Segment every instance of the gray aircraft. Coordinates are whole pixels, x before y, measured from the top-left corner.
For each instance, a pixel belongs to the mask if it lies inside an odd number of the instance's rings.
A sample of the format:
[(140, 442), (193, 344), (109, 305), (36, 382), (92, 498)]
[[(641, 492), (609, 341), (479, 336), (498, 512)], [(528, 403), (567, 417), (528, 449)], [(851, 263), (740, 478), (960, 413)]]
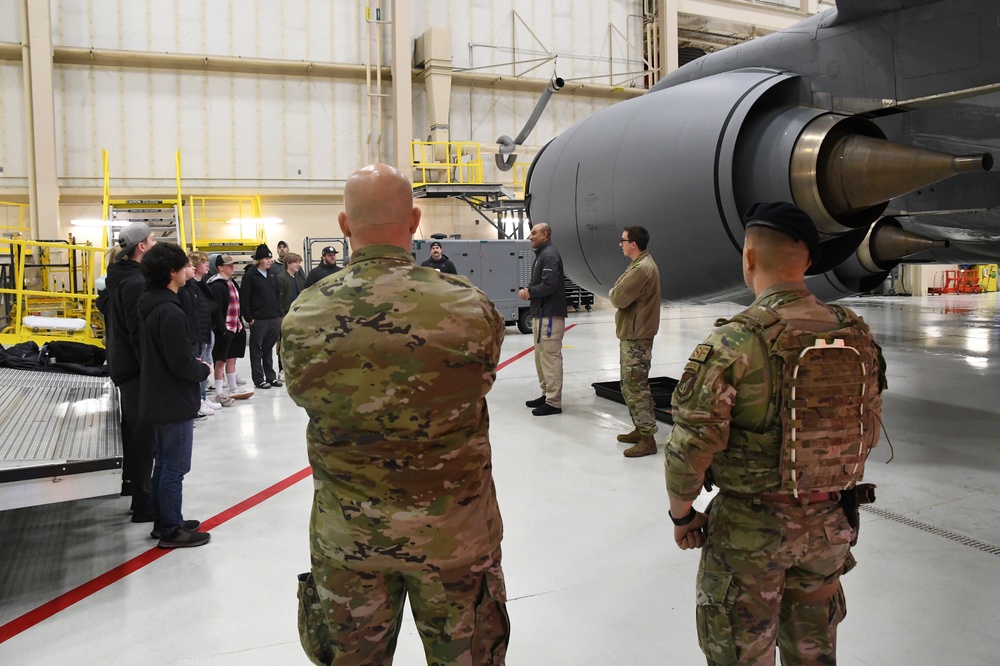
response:
[(742, 213), (755, 201), (791, 201), (811, 214), (823, 235), (822, 260), (811, 268), (810, 288), (828, 300), (873, 289), (898, 262), (993, 263), (1000, 255), (1000, 172), (991, 172), (994, 153), (1000, 151), (1000, 25), (997, 0), (837, 0), (837, 6), (782, 31), (703, 57), (669, 74), (645, 95), (612, 106), (574, 125), (543, 148), (530, 167), (526, 189), (531, 221), (551, 224), (569, 275), (586, 288), (606, 294), (622, 270), (620, 253), (613, 250), (625, 225), (642, 224), (652, 231), (651, 251), (660, 267), (664, 300), (749, 300), (741, 273)]

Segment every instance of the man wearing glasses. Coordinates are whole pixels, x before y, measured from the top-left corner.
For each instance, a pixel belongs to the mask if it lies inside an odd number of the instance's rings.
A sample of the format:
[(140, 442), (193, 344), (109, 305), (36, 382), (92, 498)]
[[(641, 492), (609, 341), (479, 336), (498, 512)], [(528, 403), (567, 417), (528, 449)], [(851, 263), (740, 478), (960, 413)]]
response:
[(621, 388), (634, 425), (632, 432), (618, 435), (617, 441), (634, 445), (623, 452), (626, 457), (640, 457), (655, 454), (657, 450), (654, 436), (657, 431), (653, 402), (648, 379), (653, 341), (659, 327), (661, 291), (658, 267), (646, 249), (649, 241), (649, 232), (641, 226), (627, 226), (623, 231), (620, 243), (623, 255), (632, 261), (610, 291), (609, 298), (616, 309), (616, 335), (620, 341), (620, 366)]

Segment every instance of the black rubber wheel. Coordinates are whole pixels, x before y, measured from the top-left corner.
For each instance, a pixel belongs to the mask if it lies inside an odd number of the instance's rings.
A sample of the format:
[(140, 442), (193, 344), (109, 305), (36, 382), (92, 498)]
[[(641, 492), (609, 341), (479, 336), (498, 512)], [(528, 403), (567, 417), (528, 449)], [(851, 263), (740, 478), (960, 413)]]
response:
[(517, 324), (518, 330), (523, 334), (528, 334), (532, 333), (532, 320), (530, 314), (530, 309), (526, 308), (519, 309)]

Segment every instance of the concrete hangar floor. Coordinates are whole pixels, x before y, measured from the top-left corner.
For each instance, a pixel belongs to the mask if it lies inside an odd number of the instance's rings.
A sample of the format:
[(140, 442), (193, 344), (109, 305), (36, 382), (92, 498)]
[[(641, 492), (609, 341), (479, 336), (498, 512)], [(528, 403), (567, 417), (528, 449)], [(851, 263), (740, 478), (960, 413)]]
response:
[[(205, 548), (158, 552), (146, 526), (129, 523), (125, 498), (95, 499), (0, 513), (0, 664), (19, 666), (74, 663), (107, 665), (188, 663), (236, 666), (307, 663), (296, 638), (295, 575), (308, 568), (307, 524), (311, 498), (304, 444), (305, 416), (281, 388), (262, 392), (196, 424), (193, 468), (185, 483), (185, 516), (211, 522), (213, 539)], [(563, 415), (533, 418), (522, 403), (538, 394), (528, 338), (509, 328), (497, 381), (489, 397), (496, 482), (506, 530), (503, 546), (512, 631), (508, 662), (514, 666), (704, 664), (696, 643), (693, 584), (699, 556), (675, 548), (666, 511), (662, 455), (626, 460), (614, 435), (630, 428), (626, 408), (596, 396), (590, 383), (618, 379), (618, 355), (611, 308), (601, 307), (590, 313), (571, 314), (565, 341), (566, 384)], [(845, 301), (865, 317), (885, 347), (890, 379), (883, 418), (896, 451), (893, 463), (885, 437), (870, 459), (867, 478), (878, 484), (878, 502), (864, 514), (857, 568), (844, 578), (849, 610), (840, 632), (840, 665), (995, 664), (1000, 647), (996, 616), (1000, 594), (1000, 400), (1000, 324), (997, 294), (956, 296), (855, 298)], [(653, 375), (677, 377), (688, 355), (717, 317), (735, 312), (733, 306), (665, 307), (654, 351)], [(395, 663), (407, 666), (425, 663), (415, 629), (407, 612)], [(657, 437), (661, 447), (670, 428), (662, 427)]]

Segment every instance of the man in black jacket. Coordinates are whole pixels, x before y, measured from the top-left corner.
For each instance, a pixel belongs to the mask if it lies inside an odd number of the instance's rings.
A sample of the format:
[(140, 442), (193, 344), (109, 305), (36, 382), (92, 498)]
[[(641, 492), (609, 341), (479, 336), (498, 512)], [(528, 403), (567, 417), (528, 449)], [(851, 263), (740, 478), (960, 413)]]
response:
[(519, 289), (519, 297), (524, 300), (530, 300), (536, 369), (543, 396), (525, 403), (536, 417), (561, 413), (562, 382), (563, 378), (562, 343), (567, 313), (563, 267), (560, 255), (551, 242), (551, 231), (548, 224), (538, 223), (532, 227), (529, 238), (536, 255), (529, 287)]
[[(286, 242), (282, 240), (277, 243), (277, 257), (267, 271), (274, 276), (278, 276), (287, 271), (287, 265), (286, 256), (289, 252), (289, 248)], [(300, 266), (297, 272), (301, 282), (305, 282), (306, 275), (300, 264)]]
[(267, 272), (272, 263), (272, 255), (266, 244), (260, 244), (256, 249), (254, 256), (254, 266), (247, 268), (241, 281), (240, 296), (240, 304), (242, 316), (249, 326), (250, 334), (250, 359), (252, 379), (256, 389), (266, 389), (282, 386), (273, 367), (273, 350), (280, 334), (281, 315), (280, 292), (277, 277)]
[(196, 531), (201, 522), (194, 520), (184, 521), (181, 508), (183, 477), (190, 470), (193, 439), (193, 421), (200, 404), (198, 385), (210, 372), (209, 365), (197, 358), (188, 322), (178, 297), (178, 290), (186, 283), (188, 258), (178, 245), (163, 243), (152, 248), (141, 265), (146, 287), (138, 302), (138, 312), (141, 323), (141, 344), (140, 411), (146, 419), (154, 424), (156, 451), (152, 482), (152, 498), (154, 526), (151, 536), (158, 539), (160, 548), (194, 547), (207, 543), (211, 537), (208, 533)]
[(327, 246), (322, 249), (322, 256), (321, 263), (310, 271), (305, 282), (305, 287), (308, 288), (317, 282), (342, 269), (337, 263), (337, 250), (335, 246)]
[(123, 451), (123, 495), (131, 495), (132, 523), (152, 522), (153, 518), (150, 496), (150, 481), (153, 464), (154, 435), (152, 425), (141, 417), (139, 406), (140, 358), (140, 327), (137, 305), (144, 283), (139, 263), (147, 252), (156, 244), (155, 235), (146, 223), (134, 222), (121, 229), (115, 248), (116, 254), (109, 264), (106, 282), (107, 298), (103, 301), (110, 377), (119, 390), (122, 423), (121, 432)]
[[(208, 272), (208, 256), (200, 252), (192, 252), (188, 255), (191, 265), (186, 268), (190, 277), (179, 292), (183, 308), (190, 321), (197, 323), (197, 335), (193, 323), (192, 328), (198, 358), (212, 365), (212, 350), (217, 318), (215, 301), (204, 278)], [(212, 415), (221, 408), (232, 404), (232, 399), (217, 395), (218, 403), (207, 398), (208, 379), (200, 384), (201, 405), (198, 414), (207, 416)]]
[(438, 241), (432, 241), (430, 247), (431, 257), (423, 262), (420, 266), (429, 267), (444, 273), (457, 274), (456, 268), (454, 264), (443, 252), (442, 244)]

